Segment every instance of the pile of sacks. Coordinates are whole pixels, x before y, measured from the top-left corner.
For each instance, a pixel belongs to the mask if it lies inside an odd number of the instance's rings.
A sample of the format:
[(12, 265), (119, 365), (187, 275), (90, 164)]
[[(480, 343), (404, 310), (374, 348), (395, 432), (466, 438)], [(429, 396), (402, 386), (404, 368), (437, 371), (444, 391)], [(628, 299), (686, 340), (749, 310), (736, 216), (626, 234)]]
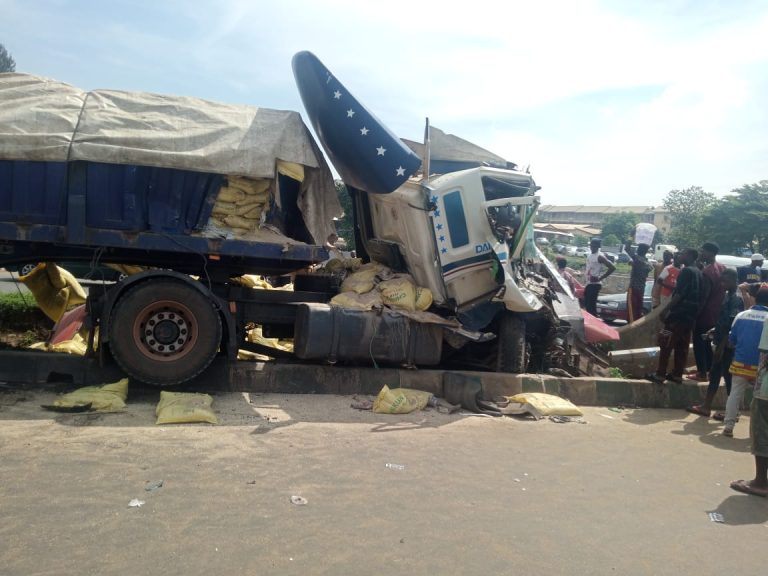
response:
[(427, 288), (417, 286), (410, 275), (394, 273), (387, 267), (375, 262), (362, 265), (358, 259), (351, 259), (338, 264), (332, 260), (326, 265), (326, 269), (336, 270), (340, 267), (346, 270), (346, 276), (341, 285), (341, 292), (331, 300), (331, 305), (360, 310), (370, 310), (384, 306), (394, 309), (411, 312), (428, 310), (434, 300), (431, 291)]
[(261, 222), (262, 214), (268, 205), (271, 181), (267, 179), (254, 179), (236, 176), (228, 176), (226, 185), (221, 187), (215, 203), (209, 223), (221, 228), (230, 229), (234, 234), (244, 235), (254, 231)]

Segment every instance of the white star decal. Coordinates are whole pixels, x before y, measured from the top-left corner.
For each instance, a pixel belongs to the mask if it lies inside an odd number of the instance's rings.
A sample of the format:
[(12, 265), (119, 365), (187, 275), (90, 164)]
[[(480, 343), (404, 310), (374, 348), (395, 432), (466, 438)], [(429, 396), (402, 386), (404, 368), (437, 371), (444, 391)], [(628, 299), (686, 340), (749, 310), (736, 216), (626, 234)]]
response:
[(360, 131), (362, 136), (366, 136), (370, 130), (365, 127), (363, 127)]
[(377, 151), (377, 155), (382, 156), (384, 156), (386, 151), (386, 149), (382, 146), (381, 146), (376, 149)]
[(404, 176), (405, 172), (405, 169), (401, 166), (399, 166), (396, 170), (396, 175), (399, 176)]
[(337, 89), (334, 93), (334, 99), (340, 99), (342, 95), (340, 91), (338, 90)]
[(352, 118), (354, 116), (355, 112), (353, 109), (349, 109), (348, 111), (347, 109), (347, 116), (348, 118)]

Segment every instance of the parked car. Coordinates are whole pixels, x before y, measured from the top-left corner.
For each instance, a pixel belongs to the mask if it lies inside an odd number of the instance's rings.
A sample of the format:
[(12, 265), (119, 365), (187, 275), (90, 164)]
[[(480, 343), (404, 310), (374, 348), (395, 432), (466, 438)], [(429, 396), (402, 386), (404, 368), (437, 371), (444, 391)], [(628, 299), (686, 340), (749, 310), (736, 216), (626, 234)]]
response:
[(567, 256), (575, 256), (576, 254), (577, 247), (569, 245), (564, 247), (563, 253)]
[[(606, 322), (610, 324), (618, 320), (622, 320), (626, 322), (628, 320), (627, 307), (627, 295), (625, 292), (616, 294), (607, 294), (599, 296), (596, 305), (598, 316)], [(649, 313), (652, 308), (652, 299), (651, 294), (654, 283), (653, 279), (646, 282), (643, 298), (643, 309), (645, 314)]]
[(631, 258), (626, 252), (622, 252), (616, 256), (616, 261), (619, 263), (629, 263), (631, 262)]
[(554, 244), (551, 248), (555, 253), (562, 254), (565, 250), (566, 246), (562, 244)]
[(590, 254), (590, 249), (586, 247), (579, 247), (575, 249), (574, 256), (582, 257), (586, 257)]
[(617, 254), (609, 251), (602, 251), (602, 253), (610, 262), (615, 263), (617, 258)]
[[(62, 268), (70, 272), (75, 278), (96, 281), (100, 281), (117, 282), (123, 280), (126, 276), (125, 274), (109, 267), (104, 265), (99, 265), (93, 268), (90, 262), (62, 262), (57, 264)], [(37, 265), (37, 263), (29, 263), (24, 265), (14, 266), (6, 266), (7, 270), (22, 276), (29, 274)]]

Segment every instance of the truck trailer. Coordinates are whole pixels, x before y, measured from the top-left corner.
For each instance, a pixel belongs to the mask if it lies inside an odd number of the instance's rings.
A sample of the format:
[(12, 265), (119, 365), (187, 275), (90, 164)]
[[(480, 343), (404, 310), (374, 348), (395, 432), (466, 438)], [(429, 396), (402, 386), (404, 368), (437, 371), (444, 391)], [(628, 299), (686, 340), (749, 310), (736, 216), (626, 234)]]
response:
[[(578, 369), (570, 345), (583, 330), (582, 316), (572, 293), (532, 240), (538, 188), (529, 172), (462, 140), (428, 128), (424, 144), (402, 141), (377, 120), (313, 54), (301, 51), (292, 60), (295, 78), (314, 131), (352, 198), (357, 256), (409, 276), (432, 293), (433, 303), (425, 317), (397, 309), (351, 310), (328, 304), (338, 292), (344, 273), (324, 270), (341, 210), (332, 173), (319, 147), (297, 112), (221, 104), (193, 98), (107, 90), (86, 92), (60, 82), (23, 74), (0, 74), (0, 266), (42, 262), (80, 261), (141, 266), (145, 270), (90, 294), (86, 306), (90, 332), (89, 353), (106, 363), (114, 360), (130, 377), (159, 386), (177, 385), (202, 373), (219, 354), (234, 362), (241, 349), (307, 362), (386, 363), (411, 367), (445, 365), (512, 372)], [(241, 275), (292, 276), (295, 291), (253, 289), (237, 281)], [(266, 336), (294, 338), (294, 352), (278, 352), (247, 340), (247, 330), (258, 324)]]

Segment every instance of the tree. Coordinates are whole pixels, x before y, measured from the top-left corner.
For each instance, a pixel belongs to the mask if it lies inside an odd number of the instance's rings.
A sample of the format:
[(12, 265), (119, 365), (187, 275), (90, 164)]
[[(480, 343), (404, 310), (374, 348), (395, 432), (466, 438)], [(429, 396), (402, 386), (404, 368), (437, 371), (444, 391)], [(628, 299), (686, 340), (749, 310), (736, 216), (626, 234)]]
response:
[(768, 218), (768, 180), (763, 180), (755, 184), (748, 184), (733, 190), (731, 196), (727, 196), (711, 206), (703, 216), (701, 222), (705, 237), (718, 243), (722, 253), (734, 253), (746, 247), (754, 252), (762, 252), (768, 249), (768, 228), (764, 225)]
[(610, 234), (602, 236), (602, 247), (615, 247), (621, 245), (622, 243), (619, 237), (613, 234)]
[(590, 241), (588, 237), (579, 235), (577, 235), (574, 239), (574, 243), (577, 247), (588, 246)]
[(609, 245), (605, 239), (608, 236), (614, 236), (620, 240), (616, 244), (627, 240), (633, 238), (635, 227), (639, 220), (638, 215), (630, 212), (621, 212), (607, 216), (604, 220), (601, 232), (604, 244)]
[(704, 191), (701, 187), (693, 186), (687, 189), (677, 190), (671, 190), (667, 195), (663, 203), (664, 208), (669, 211), (671, 219), (671, 229), (668, 240), (679, 248), (697, 248), (708, 239), (702, 227), (702, 216), (717, 202), (714, 194)]
[(6, 49), (3, 44), (0, 44), (0, 73), (7, 72), (15, 72), (16, 66), (15, 62), (12, 56)]
[(335, 184), (338, 197), (343, 210), (343, 217), (336, 223), (336, 227), (338, 236), (346, 241), (347, 249), (351, 251), (356, 249), (355, 242), (352, 201), (347, 188), (341, 180), (337, 180)]

